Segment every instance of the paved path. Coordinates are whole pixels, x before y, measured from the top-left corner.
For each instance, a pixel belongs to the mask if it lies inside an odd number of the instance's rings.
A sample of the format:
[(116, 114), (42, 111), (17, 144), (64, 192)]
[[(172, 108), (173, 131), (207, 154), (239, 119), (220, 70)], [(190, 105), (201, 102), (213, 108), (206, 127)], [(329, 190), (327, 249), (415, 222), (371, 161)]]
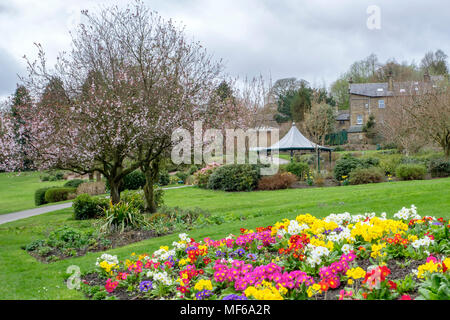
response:
[[(4, 214), (0, 215), (0, 225), (5, 223), (14, 221), (46, 213), (71, 207), (73, 202), (67, 202), (67, 203), (52, 205), (31, 209), (13, 213)], [(182, 186), (163, 188), (164, 190), (184, 188), (193, 186), (189, 185), (184, 185)]]

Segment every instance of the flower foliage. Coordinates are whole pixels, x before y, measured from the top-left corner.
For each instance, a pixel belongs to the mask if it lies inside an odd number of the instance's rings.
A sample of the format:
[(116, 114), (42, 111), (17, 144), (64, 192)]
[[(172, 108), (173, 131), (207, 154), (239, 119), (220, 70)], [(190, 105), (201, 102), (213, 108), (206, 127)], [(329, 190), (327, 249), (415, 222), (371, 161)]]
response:
[[(106, 280), (104, 289), (113, 294), (116, 281), (119, 287), (126, 287), (132, 297), (154, 299), (194, 299), (199, 300), (212, 299), (235, 300), (253, 299), (264, 300), (337, 298), (341, 300), (358, 299), (397, 299), (404, 300), (417, 298), (417, 286), (434, 274), (449, 276), (448, 268), (450, 263), (448, 230), (450, 226), (444, 218), (422, 217), (417, 214), (417, 209), (413, 206), (399, 211), (390, 219), (384, 214), (377, 216), (373, 213), (354, 215), (347, 213), (329, 215), (321, 219), (308, 214), (298, 215), (294, 220), (284, 219), (266, 227), (260, 227), (253, 230), (241, 228), (239, 234), (216, 240), (207, 237), (199, 241), (192, 239), (186, 234), (179, 234), (179, 240), (172, 243), (172, 247), (162, 246), (151, 254), (136, 255), (119, 262), (117, 257), (105, 255), (99, 258), (97, 264), (100, 276)], [(411, 268), (406, 278), (399, 278), (392, 266), (399, 259), (416, 263), (417, 269)], [(429, 239), (417, 244), (422, 239)]]

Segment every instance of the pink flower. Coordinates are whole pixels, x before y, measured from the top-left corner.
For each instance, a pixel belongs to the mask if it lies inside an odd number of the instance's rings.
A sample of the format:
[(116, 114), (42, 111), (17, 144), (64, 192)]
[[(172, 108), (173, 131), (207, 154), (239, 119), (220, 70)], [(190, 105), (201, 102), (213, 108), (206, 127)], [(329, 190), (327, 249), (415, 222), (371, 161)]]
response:
[(408, 295), (404, 295), (399, 299), (402, 300), (414, 300)]

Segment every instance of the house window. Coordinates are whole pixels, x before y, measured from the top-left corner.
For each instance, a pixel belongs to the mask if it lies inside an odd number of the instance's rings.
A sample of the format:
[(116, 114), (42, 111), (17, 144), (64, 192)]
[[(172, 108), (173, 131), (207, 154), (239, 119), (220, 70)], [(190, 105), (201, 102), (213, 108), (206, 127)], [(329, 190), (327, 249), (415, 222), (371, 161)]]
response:
[(357, 115), (357, 125), (362, 125), (363, 123), (363, 116), (361, 115)]
[(385, 108), (385, 101), (383, 100), (378, 100), (378, 104), (379, 108)]

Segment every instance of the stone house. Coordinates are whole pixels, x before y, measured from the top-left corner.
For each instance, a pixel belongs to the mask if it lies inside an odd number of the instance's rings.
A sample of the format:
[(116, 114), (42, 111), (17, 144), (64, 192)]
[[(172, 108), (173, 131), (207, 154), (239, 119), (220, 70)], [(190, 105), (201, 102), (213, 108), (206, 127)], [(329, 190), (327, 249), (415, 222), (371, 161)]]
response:
[(413, 92), (425, 87), (429, 86), (436, 81), (443, 80), (443, 76), (431, 76), (425, 73), (423, 81), (413, 81), (399, 82), (393, 81), (392, 76), (388, 76), (388, 82), (378, 83), (353, 83), (350, 79), (349, 84), (349, 118), (348, 139), (349, 143), (363, 143), (365, 140), (365, 136), (362, 130), (365, 123), (367, 123), (370, 114), (374, 114), (376, 123), (382, 123), (384, 118), (389, 116), (389, 106), (395, 103), (395, 97), (402, 94), (408, 94), (408, 92)]

